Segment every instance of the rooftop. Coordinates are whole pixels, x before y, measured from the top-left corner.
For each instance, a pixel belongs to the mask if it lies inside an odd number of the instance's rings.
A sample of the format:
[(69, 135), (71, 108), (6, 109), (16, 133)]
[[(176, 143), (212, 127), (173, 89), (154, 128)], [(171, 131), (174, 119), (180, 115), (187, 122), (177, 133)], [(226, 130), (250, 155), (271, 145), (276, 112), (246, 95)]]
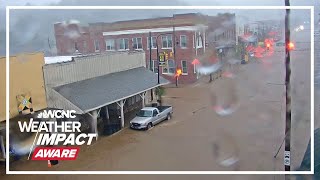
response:
[(172, 27), (173, 25), (178, 26), (192, 26), (202, 24), (206, 25), (209, 23), (216, 23), (221, 16), (223, 20), (227, 19), (230, 17), (234, 16), (234, 14), (230, 14), (228, 13), (224, 14), (220, 14), (216, 16), (210, 16), (199, 13), (189, 13), (187, 14), (175, 14), (172, 16), (168, 17), (164, 17), (145, 19), (131, 20), (123, 21), (119, 21), (108, 23), (101, 22), (95, 23), (88, 23), (92, 30), (93, 29), (102, 30), (106, 32), (111, 31), (127, 30), (142, 29), (147, 29), (163, 27)]
[(139, 67), (132, 69), (128, 70), (105, 75), (72, 83), (53, 88), (68, 101), (77, 107), (84, 113), (86, 113), (99, 108), (127, 98), (138, 94), (161, 85), (167, 84), (170, 82), (161, 77), (160, 78), (160, 84), (157, 83), (157, 75), (144, 67)]

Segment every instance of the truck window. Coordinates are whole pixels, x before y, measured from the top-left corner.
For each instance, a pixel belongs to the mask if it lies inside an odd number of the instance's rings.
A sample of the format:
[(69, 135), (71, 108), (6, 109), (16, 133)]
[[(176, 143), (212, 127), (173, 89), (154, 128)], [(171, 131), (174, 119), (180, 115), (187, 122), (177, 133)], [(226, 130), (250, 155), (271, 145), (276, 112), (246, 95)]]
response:
[(140, 110), (137, 114), (138, 117), (151, 117), (153, 112), (148, 110)]
[(158, 114), (157, 110), (153, 110), (153, 116), (156, 116)]

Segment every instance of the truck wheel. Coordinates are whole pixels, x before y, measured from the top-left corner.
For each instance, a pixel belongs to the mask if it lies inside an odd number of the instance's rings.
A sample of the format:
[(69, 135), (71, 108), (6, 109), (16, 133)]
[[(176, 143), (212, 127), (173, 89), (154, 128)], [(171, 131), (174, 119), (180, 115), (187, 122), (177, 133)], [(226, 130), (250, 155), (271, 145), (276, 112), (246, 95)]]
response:
[(171, 114), (168, 114), (166, 119), (169, 120), (171, 119)]
[(152, 128), (153, 124), (152, 126), (152, 123), (148, 123), (147, 127), (146, 128), (147, 131), (149, 129)]

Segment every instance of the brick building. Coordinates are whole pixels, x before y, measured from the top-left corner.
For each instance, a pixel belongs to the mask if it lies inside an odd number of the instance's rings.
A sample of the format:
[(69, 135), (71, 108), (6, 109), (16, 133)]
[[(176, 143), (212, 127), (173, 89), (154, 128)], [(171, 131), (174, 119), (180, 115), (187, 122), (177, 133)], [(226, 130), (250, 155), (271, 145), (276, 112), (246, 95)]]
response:
[[(235, 30), (235, 14), (219, 14), (216, 16), (209, 16), (201, 14), (192, 13), (190, 14), (176, 14), (170, 17), (113, 22), (111, 23), (93, 23), (86, 27), (79, 26), (78, 24), (72, 24), (58, 23), (54, 25), (57, 50), (58, 55), (68, 55), (76, 53), (86, 54), (89, 53), (97, 53), (113, 51), (123, 51), (138, 50), (145, 51), (147, 66), (153, 71), (157, 73), (157, 43), (159, 52), (171, 53), (168, 57), (167, 62), (165, 66), (160, 67), (160, 74), (170, 81), (174, 81), (174, 74), (177, 68), (182, 68), (182, 74), (179, 79), (179, 83), (191, 83), (197, 80), (196, 68), (192, 63), (193, 59), (209, 51), (213, 51), (215, 47), (227, 42), (234, 44), (236, 39)], [(151, 31), (151, 69), (150, 66), (149, 34)]]

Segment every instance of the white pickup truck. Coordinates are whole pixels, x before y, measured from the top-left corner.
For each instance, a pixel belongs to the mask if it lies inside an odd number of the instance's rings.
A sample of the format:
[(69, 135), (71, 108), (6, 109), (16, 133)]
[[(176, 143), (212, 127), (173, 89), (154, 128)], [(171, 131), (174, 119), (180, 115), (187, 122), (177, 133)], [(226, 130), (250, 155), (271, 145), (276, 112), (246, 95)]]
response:
[(157, 107), (146, 107), (142, 109), (137, 113), (135, 118), (130, 121), (130, 127), (133, 129), (143, 129), (147, 130), (164, 120), (170, 120), (172, 116), (173, 110), (172, 106), (159, 106)]

